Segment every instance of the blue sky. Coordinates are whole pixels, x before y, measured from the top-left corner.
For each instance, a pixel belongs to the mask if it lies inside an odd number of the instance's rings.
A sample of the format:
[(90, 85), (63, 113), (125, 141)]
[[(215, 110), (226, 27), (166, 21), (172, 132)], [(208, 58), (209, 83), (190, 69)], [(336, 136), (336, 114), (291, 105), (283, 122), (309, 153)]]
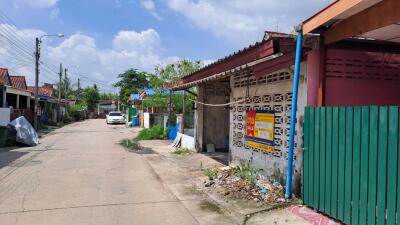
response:
[(333, 0), (331, 0), (218, 0), (80, 0), (0, 0), (0, 35), (0, 51), (15, 55), (9, 60), (0, 58), (0, 67), (11, 67), (11, 73), (18, 73), (26, 75), (29, 83), (33, 81), (33, 67), (14, 62), (19, 60), (30, 63), (29, 57), (18, 53), (10, 38), (5, 38), (13, 33), (20, 39), (17, 43), (29, 45), (26, 49), (29, 53), (33, 45), (35, 36), (43, 34), (63, 33), (67, 36), (63, 39), (49, 38), (44, 41), (42, 51), (42, 61), (50, 68), (42, 71), (43, 77), (42, 81), (54, 82), (57, 76), (52, 70), (57, 70), (58, 63), (62, 62), (71, 69), (71, 78), (77, 78), (80, 74), (91, 79), (83, 79), (84, 84), (88, 85), (93, 81), (101, 83), (104, 89), (111, 90), (110, 85), (116, 78), (117, 74), (131, 67), (151, 72), (155, 65), (170, 63), (182, 58), (210, 62), (233, 52), (261, 39), (264, 30), (291, 32), (293, 27)]

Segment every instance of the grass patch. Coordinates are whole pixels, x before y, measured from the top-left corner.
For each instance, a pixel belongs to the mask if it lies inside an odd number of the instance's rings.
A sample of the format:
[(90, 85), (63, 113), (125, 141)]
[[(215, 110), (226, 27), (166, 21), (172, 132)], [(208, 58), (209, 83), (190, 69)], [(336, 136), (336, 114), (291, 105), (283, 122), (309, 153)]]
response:
[(167, 137), (167, 129), (160, 125), (158, 125), (148, 128), (146, 128), (140, 131), (137, 138), (139, 140), (147, 140), (162, 139), (166, 139)]
[(121, 145), (127, 149), (127, 151), (132, 152), (138, 154), (154, 154), (155, 152), (150, 148), (148, 148), (141, 146), (137, 139), (125, 139), (121, 141), (120, 144)]
[(192, 151), (190, 149), (186, 148), (176, 148), (173, 153), (179, 155), (188, 155), (192, 153)]
[(255, 184), (256, 182), (258, 170), (254, 169), (247, 165), (248, 166), (239, 166), (235, 168), (234, 169), (234, 174), (242, 179), (247, 181), (248, 182), (252, 184)]
[(213, 180), (217, 178), (219, 171), (219, 169), (215, 167), (214, 168), (210, 168), (206, 169), (205, 174), (209, 179), (209, 180)]
[(136, 150), (140, 149), (140, 147), (136, 140), (126, 139), (125, 139), (121, 141), (120, 144), (127, 148), (132, 150)]

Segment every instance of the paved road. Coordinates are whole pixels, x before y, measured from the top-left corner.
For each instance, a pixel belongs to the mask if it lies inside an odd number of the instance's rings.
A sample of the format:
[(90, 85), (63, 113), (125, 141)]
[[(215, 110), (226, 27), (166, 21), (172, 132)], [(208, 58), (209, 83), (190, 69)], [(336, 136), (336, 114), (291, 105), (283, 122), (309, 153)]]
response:
[(125, 137), (133, 137), (132, 130), (126, 129), (121, 126), (107, 126), (103, 120), (88, 120), (64, 127), (45, 137), (37, 147), (17, 149), (0, 153), (0, 224), (59, 225), (59, 224), (74, 225), (86, 224), (90, 225), (135, 224), (145, 225), (150, 224), (199, 224), (185, 207), (162, 183), (147, 162), (140, 155), (128, 153), (117, 143)]

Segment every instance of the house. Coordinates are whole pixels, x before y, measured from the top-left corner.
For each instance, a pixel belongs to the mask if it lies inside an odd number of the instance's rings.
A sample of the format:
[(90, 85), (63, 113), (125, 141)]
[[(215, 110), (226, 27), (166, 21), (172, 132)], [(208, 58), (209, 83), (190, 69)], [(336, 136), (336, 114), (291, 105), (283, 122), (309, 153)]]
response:
[[(158, 93), (154, 89), (150, 88), (143, 88), (145, 89), (140, 89), (135, 93), (131, 93), (129, 100), (133, 106), (135, 108), (138, 110), (139, 118), (139, 124), (137, 125), (147, 128), (156, 124), (163, 125), (165, 120), (164, 115), (167, 109), (167, 108), (163, 103), (166, 101), (162, 101), (155, 103), (151, 97), (157, 94), (161, 95), (160, 98), (168, 99), (168, 94), (166, 89), (162, 90)], [(160, 106), (154, 106), (158, 104)]]
[(101, 115), (105, 116), (107, 114), (111, 111), (118, 111), (119, 109), (119, 103), (118, 99), (115, 99), (111, 100), (98, 100), (97, 103), (97, 115)]
[[(174, 91), (197, 87), (194, 140), (196, 150), (204, 152), (215, 148), (216, 151), (229, 153), (230, 165), (248, 165), (262, 170), (265, 175), (274, 176), (284, 184), (287, 165), (292, 97), (293, 66), (295, 55), (295, 37), (288, 34), (267, 31), (261, 41), (221, 59), (183, 78), (179, 84), (172, 88)], [(296, 138), (295, 173), (295, 181), (296, 193), (300, 193), (301, 182), (301, 150), (302, 140), (300, 135)], [(304, 108), (306, 101), (306, 65), (303, 61), (303, 68), (301, 72), (300, 90), (302, 94), (300, 101)], [(251, 131), (249, 124), (251, 116), (257, 127), (260, 123), (268, 128), (255, 135)], [(296, 132), (301, 135), (301, 127), (297, 126)], [(302, 108), (299, 106), (299, 114), (302, 115)]]
[(301, 54), (303, 46), (311, 49), (307, 53), (307, 107), (304, 116), (303, 198), (305, 204), (346, 224), (399, 224), (400, 180), (399, 116), (400, 94), (400, 0), (358, 0), (352, 1), (340, 0), (334, 2), (298, 25), (298, 39), (304, 38), (303, 45), (298, 45), (297, 52)]
[(172, 90), (183, 90), (193, 87), (197, 87), (195, 143), (197, 151), (205, 151), (212, 145), (218, 151), (229, 152), (230, 165), (246, 164), (262, 170), (267, 175), (274, 176), (286, 185), (286, 197), (290, 198), (292, 191), (302, 195), (306, 204), (347, 224), (366, 224), (366, 220), (383, 224), (389, 221), (393, 222), (399, 212), (395, 207), (394, 199), (400, 199), (398, 191), (400, 174), (397, 170), (400, 155), (399, 150), (400, 60), (400, 31), (397, 24), (400, 20), (400, 2), (392, 0), (364, 0), (350, 1), (340, 0), (333, 3), (297, 26), (298, 36), (293, 36), (280, 33), (266, 32), (263, 41), (230, 55), (185, 77)]
[(25, 116), (29, 121), (33, 122), (33, 110), (31, 107), (31, 92), (27, 90), (26, 81), (24, 76), (10, 76), (7, 68), (0, 68), (0, 78), (2, 85), (2, 99), (1, 103), (3, 108), (10, 108), (10, 121), (20, 116)]
[[(40, 119), (40, 122), (48, 124), (49, 123), (56, 123), (57, 121), (57, 116), (58, 100), (55, 96), (55, 92), (53, 86), (53, 84), (45, 83), (42, 86), (38, 87), (38, 108), (37, 115)], [(32, 94), (34, 97), (36, 92), (36, 88), (32, 86), (29, 86), (28, 89)]]

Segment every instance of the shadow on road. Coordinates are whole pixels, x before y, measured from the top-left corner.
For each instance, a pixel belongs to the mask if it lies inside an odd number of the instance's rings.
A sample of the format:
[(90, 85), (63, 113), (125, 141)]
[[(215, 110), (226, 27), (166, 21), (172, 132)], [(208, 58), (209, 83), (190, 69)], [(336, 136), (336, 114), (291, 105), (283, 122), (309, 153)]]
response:
[(28, 153), (28, 152), (13, 151), (16, 149), (18, 149), (18, 147), (8, 147), (6, 148), (0, 148), (0, 169), (4, 167), (9, 165), (16, 160), (21, 157)]
[(207, 156), (225, 165), (228, 165), (229, 163), (229, 159), (228, 152), (217, 152), (209, 153), (205, 152), (201, 152), (199, 153)]

